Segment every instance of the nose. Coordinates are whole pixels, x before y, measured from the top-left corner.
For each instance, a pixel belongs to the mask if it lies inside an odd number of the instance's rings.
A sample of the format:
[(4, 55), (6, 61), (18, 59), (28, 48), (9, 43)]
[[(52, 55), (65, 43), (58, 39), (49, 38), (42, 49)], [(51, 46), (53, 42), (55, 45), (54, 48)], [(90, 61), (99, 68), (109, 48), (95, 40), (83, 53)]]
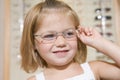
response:
[(66, 46), (66, 42), (65, 38), (61, 35), (62, 36), (58, 36), (54, 44), (56, 44), (54, 45), (58, 47), (62, 47)]

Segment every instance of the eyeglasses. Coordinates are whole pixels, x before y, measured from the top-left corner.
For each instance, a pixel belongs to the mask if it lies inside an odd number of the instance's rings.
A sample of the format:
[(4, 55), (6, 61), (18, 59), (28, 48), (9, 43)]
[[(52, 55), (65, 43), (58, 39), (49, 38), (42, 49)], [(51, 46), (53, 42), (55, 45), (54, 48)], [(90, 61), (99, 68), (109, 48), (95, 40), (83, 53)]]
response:
[(58, 36), (62, 36), (67, 40), (75, 40), (76, 38), (76, 30), (72, 28), (68, 29), (67, 29), (62, 32), (51, 31), (43, 33), (40, 35), (34, 35), (34, 36), (39, 38), (37, 39), (42, 39), (42, 42), (45, 43), (50, 43), (54, 42), (57, 38)]

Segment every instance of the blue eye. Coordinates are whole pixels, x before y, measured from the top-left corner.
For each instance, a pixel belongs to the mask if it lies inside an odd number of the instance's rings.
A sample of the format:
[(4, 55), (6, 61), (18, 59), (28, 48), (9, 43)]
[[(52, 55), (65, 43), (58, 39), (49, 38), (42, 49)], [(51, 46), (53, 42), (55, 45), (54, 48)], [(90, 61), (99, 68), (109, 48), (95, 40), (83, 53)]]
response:
[(42, 38), (46, 40), (51, 40), (55, 38), (56, 36), (56, 35), (52, 33), (47, 33), (49, 34), (44, 34), (43, 33)]
[(64, 32), (65, 37), (70, 38), (76, 35), (75, 32), (76, 31), (71, 30), (67, 30), (69, 31)]
[(67, 35), (70, 36), (74, 35), (74, 33), (72, 32), (68, 32)]
[(54, 34), (48, 34), (43, 36), (45, 37), (43, 38), (49, 38), (54, 37)]

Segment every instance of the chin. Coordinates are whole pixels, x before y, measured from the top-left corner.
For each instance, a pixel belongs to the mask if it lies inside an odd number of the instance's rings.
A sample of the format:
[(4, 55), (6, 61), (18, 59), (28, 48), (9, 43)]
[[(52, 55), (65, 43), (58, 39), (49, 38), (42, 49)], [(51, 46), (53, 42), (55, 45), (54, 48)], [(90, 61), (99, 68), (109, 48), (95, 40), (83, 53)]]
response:
[(61, 67), (67, 66), (71, 64), (73, 61), (67, 61), (69, 60), (65, 61), (55, 63), (56, 66)]

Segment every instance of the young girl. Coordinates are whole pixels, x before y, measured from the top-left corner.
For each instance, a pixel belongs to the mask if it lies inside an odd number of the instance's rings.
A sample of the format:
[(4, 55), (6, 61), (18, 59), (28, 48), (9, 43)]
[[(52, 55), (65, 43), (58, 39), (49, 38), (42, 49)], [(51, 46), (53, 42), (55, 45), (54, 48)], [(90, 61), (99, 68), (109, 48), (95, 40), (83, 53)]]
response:
[[(22, 34), (21, 48), (22, 64), (22, 68), (27, 72), (33, 72), (37, 70), (39, 68), (43, 68), (43, 70), (38, 74), (29, 78), (28, 80), (102, 80), (120, 80), (120, 48), (116, 45), (109, 41), (105, 39), (95, 30), (94, 29), (81, 27), (79, 21), (78, 17), (74, 11), (66, 4), (63, 2), (55, 0), (45, 0), (47, 1), (38, 4), (31, 9), (26, 16), (24, 23), (23, 36)], [(108, 56), (116, 62), (114, 64), (100, 61), (97, 61), (85, 62), (86, 56), (86, 45), (93, 47), (98, 50), (102, 52), (104, 54)]]

